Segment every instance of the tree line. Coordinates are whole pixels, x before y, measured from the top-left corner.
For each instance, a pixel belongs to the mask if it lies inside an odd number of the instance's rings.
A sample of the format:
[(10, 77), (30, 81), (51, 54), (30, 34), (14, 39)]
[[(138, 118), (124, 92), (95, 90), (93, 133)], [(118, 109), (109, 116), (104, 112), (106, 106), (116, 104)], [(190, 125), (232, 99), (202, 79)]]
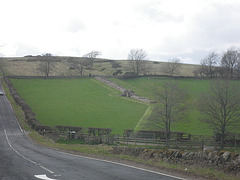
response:
[(215, 52), (210, 53), (204, 58), (200, 61), (200, 65), (194, 72), (195, 76), (199, 77), (218, 78), (216, 77), (224, 78), (228, 77), (229, 78), (239, 78), (240, 76), (240, 51), (235, 47), (231, 47), (225, 52), (221, 55)]
[[(135, 77), (143, 74), (147, 74), (151, 71), (151, 67), (149, 66), (148, 61), (147, 52), (143, 49), (131, 49), (128, 54), (128, 63), (127, 72), (125, 73), (125, 77)], [(69, 57), (67, 61), (69, 68), (69, 70), (73, 70), (78, 72), (80, 76), (84, 75), (85, 70), (93, 70), (93, 65), (96, 58), (102, 55), (103, 54), (99, 51), (94, 50), (86, 54), (80, 59), (77, 57)], [(50, 53), (46, 53), (39, 56), (37, 56), (40, 62), (37, 68), (37, 71), (47, 77), (56, 69), (56, 64), (59, 60), (54, 56)], [(170, 59), (166, 64), (162, 66), (162, 71), (172, 77), (173, 75), (177, 75), (179, 72), (181, 65), (180, 60), (176, 58), (172, 59)], [(112, 68), (116, 70), (113, 74), (115, 76), (122, 74), (122, 70), (120, 69), (122, 66), (120, 62), (114, 61), (110, 61)], [(25, 56), (28, 57), (33, 57), (31, 56)]]
[[(93, 51), (90, 52), (84, 55), (82, 60), (80, 60), (76, 57), (72, 57), (68, 58), (69, 71), (70, 70), (74, 70), (78, 71), (81, 76), (83, 75), (85, 70), (91, 70), (93, 66), (94, 60), (96, 58), (102, 54), (100, 53), (102, 52), (93, 50)], [(52, 71), (56, 68), (56, 64), (54, 63), (58, 62), (57, 58), (50, 53), (44, 53), (46, 54), (42, 54), (42, 56), (38, 56), (38, 58), (40, 61), (39, 65), (38, 66), (37, 71), (44, 74), (45, 77), (48, 77)]]
[(187, 102), (188, 92), (186, 89), (181, 89), (177, 81), (171, 80), (162, 84), (161, 88), (156, 90), (154, 94), (156, 102), (157, 102), (148, 121), (147, 125), (150, 127), (154, 127), (160, 130), (164, 128), (167, 134), (167, 138), (170, 138), (171, 130), (171, 125), (177, 121), (181, 121), (189, 111), (191, 111), (192, 107), (197, 107), (198, 110), (202, 115), (200, 119), (203, 122), (208, 124), (213, 131), (215, 135), (219, 135), (221, 140), (222, 147), (224, 147), (226, 135), (231, 129), (229, 128), (235, 126), (239, 122), (240, 114), (240, 96), (239, 85), (234, 82), (227, 79), (216, 79), (211, 81), (210, 86), (206, 91), (202, 92), (196, 103), (190, 104)]

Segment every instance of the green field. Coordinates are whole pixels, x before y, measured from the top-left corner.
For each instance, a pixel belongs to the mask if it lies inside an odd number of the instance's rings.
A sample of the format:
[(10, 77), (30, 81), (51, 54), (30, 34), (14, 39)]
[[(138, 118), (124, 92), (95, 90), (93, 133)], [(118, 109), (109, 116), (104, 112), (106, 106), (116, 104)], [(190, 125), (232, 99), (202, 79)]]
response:
[(50, 79), (46, 80), (42, 79), (11, 79), (11, 81), (21, 96), (32, 109), (35, 114), (38, 121), (45, 125), (53, 126), (58, 125), (89, 127), (113, 128), (113, 133), (123, 133), (123, 129), (133, 129), (141, 118), (148, 107), (147, 105), (125, 98), (119, 96), (119, 92), (106, 86), (100, 82), (96, 81), (95, 79), (85, 78), (79, 79)]
[[(186, 90), (188, 94), (188, 99), (189, 109), (186, 116), (184, 120), (179, 121), (172, 125), (172, 131), (180, 131), (188, 133), (195, 135), (212, 135), (213, 133), (211, 129), (209, 129), (208, 125), (200, 121), (199, 119), (201, 115), (197, 109), (198, 105), (198, 99), (200, 96), (201, 92), (207, 91), (209, 87), (212, 80), (201, 80), (192, 78), (188, 79), (178, 79), (180, 78), (175, 79), (159, 77), (145, 77), (143, 78), (128, 79), (122, 80), (112, 78), (112, 82), (113, 81), (128, 89), (134, 90), (137, 94), (141, 96), (145, 96), (153, 100), (153, 93), (156, 89), (160, 88), (162, 83), (168, 81), (172, 80), (178, 82), (180, 87)], [(240, 132), (240, 121), (239, 126), (231, 127), (229, 132)], [(239, 81), (232, 81), (235, 83), (240, 83)]]
[[(11, 80), (21, 96), (30, 106), (36, 115), (36, 117), (42, 124), (51, 126), (62, 125), (72, 126), (93, 127), (112, 128), (114, 133), (123, 133), (123, 129), (133, 129), (137, 130), (144, 129), (150, 129), (145, 126), (147, 119), (150, 115), (154, 104), (148, 105), (126, 98), (121, 97), (119, 92), (94, 79), (88, 78), (83, 78), (79, 79), (50, 79), (46, 80), (40, 79), (25, 80), (15, 79)], [(186, 115), (185, 119), (172, 124), (172, 131), (180, 131), (196, 135), (212, 135), (213, 133), (211, 129), (204, 123), (199, 120), (201, 116), (197, 108), (198, 106), (198, 99), (201, 92), (206, 91), (209, 87), (211, 80), (185, 79), (175, 79), (183, 89), (186, 89), (189, 95), (187, 101), (190, 108)], [(113, 81), (128, 89), (134, 90), (138, 95), (148, 97), (149, 99), (153, 99), (153, 93), (156, 89), (160, 88), (162, 83), (174, 79), (159, 77), (145, 77), (143, 78), (127, 79), (123, 80), (112, 78)], [(231, 127), (229, 132), (240, 132), (240, 122), (239, 126)], [(235, 83), (239, 83), (239, 81), (232, 81)]]

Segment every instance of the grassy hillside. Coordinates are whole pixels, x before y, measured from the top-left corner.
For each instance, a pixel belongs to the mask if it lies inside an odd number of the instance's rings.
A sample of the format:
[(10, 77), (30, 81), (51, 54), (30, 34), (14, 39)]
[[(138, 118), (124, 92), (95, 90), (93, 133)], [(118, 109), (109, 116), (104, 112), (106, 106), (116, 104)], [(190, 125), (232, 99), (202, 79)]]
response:
[(31, 80), (10, 79), (23, 99), (29, 104), (36, 116), (36, 117), (42, 124), (51, 126), (62, 125), (88, 127), (95, 127), (112, 128), (114, 133), (123, 133), (124, 129), (132, 128), (133, 129), (141, 118), (146, 110), (148, 106), (122, 97), (118, 96), (118, 92), (93, 79), (87, 78), (83, 78), (79, 79), (68, 79), (46, 80), (37, 79)]
[[(18, 58), (1, 58), (1, 66), (3, 66), (4, 71), (6, 75), (27, 76), (40, 76), (44, 74), (40, 73), (37, 69), (41, 61), (38, 57), (20, 57)], [(85, 70), (83, 75), (87, 75), (90, 73), (93, 75), (99, 75), (112, 76), (117, 70), (121, 70), (123, 75), (126, 72), (130, 71), (129, 66), (129, 62), (126, 60), (117, 60), (99, 59), (95, 59), (93, 67), (93, 70)], [(55, 61), (55, 66), (54, 70), (50, 72), (50, 76), (72, 76), (79, 75), (78, 71), (69, 70), (69, 65), (67, 62), (70, 57), (55, 57), (56, 63)], [(158, 62), (148, 61), (146, 65), (147, 69), (147, 74), (158, 75), (166, 75), (163, 71), (163, 66), (167, 63), (163, 62)], [(179, 76), (193, 76), (193, 72), (197, 66), (188, 64), (182, 64), (181, 66)], [(121, 67), (116, 69), (112, 67), (111, 61), (116, 61), (120, 63)], [(79, 56), (78, 60), (80, 61), (83, 59)]]
[[(206, 91), (209, 87), (211, 80), (186, 79), (176, 79), (176, 80), (183, 89), (187, 90), (188, 94), (189, 94), (188, 101), (190, 105), (189, 111), (185, 119), (174, 124), (173, 123), (172, 130), (175, 131), (181, 131), (189, 133), (195, 135), (212, 135), (213, 131), (209, 129), (208, 125), (200, 121), (199, 119), (201, 116), (197, 109), (198, 103), (198, 99), (200, 95), (200, 93)], [(143, 77), (145, 78), (140, 78), (120, 80), (115, 78), (112, 78), (112, 80), (126, 88), (134, 90), (137, 94), (141, 96), (145, 96), (151, 99), (153, 99), (153, 95), (155, 90), (159, 88), (160, 88), (162, 83), (167, 81), (174, 80), (169, 78), (153, 77)], [(239, 121), (239, 126), (231, 127), (231, 132), (240, 132), (240, 123)], [(142, 121), (142, 127), (144, 130), (144, 121)], [(232, 81), (235, 83), (240, 83), (239, 81)]]

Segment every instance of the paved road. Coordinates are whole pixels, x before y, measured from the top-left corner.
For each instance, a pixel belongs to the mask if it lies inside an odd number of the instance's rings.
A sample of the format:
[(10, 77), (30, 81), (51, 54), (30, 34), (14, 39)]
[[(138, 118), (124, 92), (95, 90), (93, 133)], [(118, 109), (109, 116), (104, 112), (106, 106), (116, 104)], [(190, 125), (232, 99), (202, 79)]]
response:
[[(0, 96), (0, 180), (20, 180), (43, 179), (48, 180), (55, 179), (62, 180), (103, 179), (105, 180), (110, 179), (138, 179), (136, 180), (145, 179), (176, 180), (176, 178), (169, 176), (165, 176), (161, 174), (119, 164), (73, 155), (41, 147), (30, 142), (19, 125), (13, 113), (11, 106), (5, 96)], [(0, 88), (1, 90), (1, 83)]]

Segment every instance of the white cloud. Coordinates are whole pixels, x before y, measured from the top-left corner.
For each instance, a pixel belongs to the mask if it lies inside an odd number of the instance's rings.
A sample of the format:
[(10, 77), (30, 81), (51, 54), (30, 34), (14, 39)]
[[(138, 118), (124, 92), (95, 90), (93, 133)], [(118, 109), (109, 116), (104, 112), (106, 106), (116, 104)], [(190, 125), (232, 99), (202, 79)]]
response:
[(79, 32), (86, 29), (85, 25), (78, 19), (75, 18), (71, 20), (67, 23), (66, 24), (66, 31), (69, 32), (74, 33)]
[(240, 3), (238, 0), (180, 0), (123, 0), (119, 1), (107, 0), (90, 0), (86, 1), (72, 0), (10, 0), (6, 1), (1, 1), (1, 7), (0, 16), (1, 20), (0, 37), (0, 44), (5, 43), (6, 45), (0, 51), (7, 56), (27, 55), (33, 53), (42, 53), (47, 52), (58, 55), (75, 55), (80, 56), (94, 49), (102, 51), (103, 57), (117, 59), (126, 59), (128, 51), (132, 48), (143, 48), (147, 51), (150, 58), (154, 60), (167, 60), (171, 58), (180, 57), (186, 62), (197, 62), (208, 53), (212, 50), (223, 50), (233, 45), (240, 46), (238, 39), (240, 34), (240, 27), (239, 23), (240, 15), (239, 11)]

